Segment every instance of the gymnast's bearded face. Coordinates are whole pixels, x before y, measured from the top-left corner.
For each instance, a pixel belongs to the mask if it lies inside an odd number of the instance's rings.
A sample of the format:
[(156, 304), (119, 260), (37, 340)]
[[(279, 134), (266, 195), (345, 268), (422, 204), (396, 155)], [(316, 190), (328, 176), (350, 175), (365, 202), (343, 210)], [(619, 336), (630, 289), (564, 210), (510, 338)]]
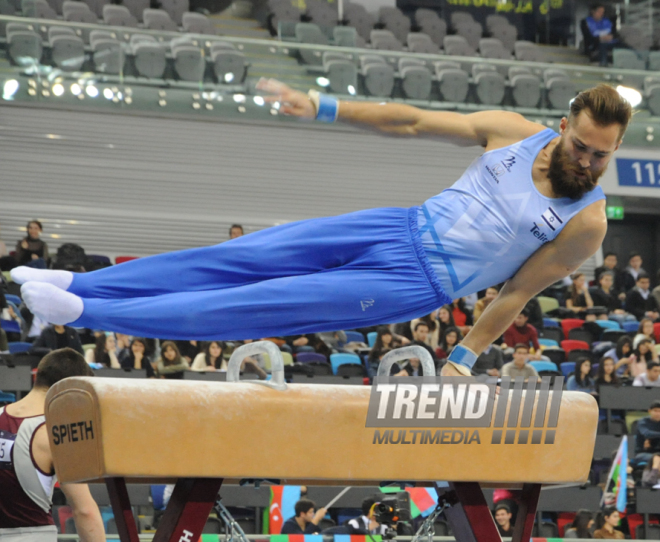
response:
[(568, 197), (574, 199), (578, 199), (595, 187), (599, 179), (605, 171), (613, 154), (619, 148), (621, 127), (617, 124), (612, 124), (608, 126), (601, 126), (595, 123), (586, 111), (582, 111), (576, 117), (569, 119), (563, 118), (560, 124), (561, 132), (561, 139), (552, 152), (548, 175), (554, 192), (557, 197)]

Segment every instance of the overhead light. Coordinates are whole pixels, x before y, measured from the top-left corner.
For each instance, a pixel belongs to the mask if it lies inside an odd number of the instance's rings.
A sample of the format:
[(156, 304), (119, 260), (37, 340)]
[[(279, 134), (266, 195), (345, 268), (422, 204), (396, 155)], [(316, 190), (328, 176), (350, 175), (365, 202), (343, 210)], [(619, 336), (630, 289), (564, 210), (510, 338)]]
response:
[(103, 96), (108, 100), (112, 100), (114, 96), (114, 92), (109, 88), (105, 88), (103, 91)]
[(619, 84), (616, 89), (620, 96), (629, 102), (632, 107), (638, 106), (642, 101), (642, 96), (640, 92), (633, 88), (623, 86)]
[(3, 87), (3, 94), (2, 96), (4, 100), (12, 100), (14, 96), (18, 90), (20, 85), (18, 81), (14, 79), (6, 80)]
[(76, 83), (74, 83), (70, 86), (70, 90), (73, 95), (77, 96), (81, 94), (82, 92), (82, 90), (80, 85)]
[(229, 72), (224, 75), (224, 81), (227, 83), (229, 83), (233, 81), (234, 79), (234, 74), (231, 72)]
[(235, 94), (234, 93), (233, 98), (236, 103), (245, 103), (246, 99), (245, 95), (241, 94)]
[(65, 90), (63, 85), (60, 83), (55, 83), (52, 87), (51, 89), (53, 94), (54, 95), (58, 97), (63, 95)]
[(253, 99), (254, 103), (259, 106), (264, 106), (265, 102), (264, 98), (261, 96), (254, 96)]
[(329, 86), (330, 82), (328, 78), (321, 76), (316, 79), (317, 86), (325, 87)]
[(99, 94), (99, 91), (97, 87), (93, 85), (87, 85), (87, 86), (85, 90), (87, 95), (92, 98), (96, 98)]
[(354, 86), (352, 85), (348, 85), (347, 89), (350, 95), (356, 95), (356, 90)]

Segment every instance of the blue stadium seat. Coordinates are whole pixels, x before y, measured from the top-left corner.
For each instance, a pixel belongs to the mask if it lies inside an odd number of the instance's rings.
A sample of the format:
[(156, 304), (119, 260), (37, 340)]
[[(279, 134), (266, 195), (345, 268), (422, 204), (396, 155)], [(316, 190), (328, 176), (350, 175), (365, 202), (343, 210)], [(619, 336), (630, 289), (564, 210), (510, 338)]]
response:
[(376, 332), (371, 332), (367, 334), (367, 338), (369, 347), (372, 348), (375, 344), (377, 337), (378, 333)]
[(5, 392), (0, 391), (0, 404), (3, 404), (15, 402), (15, 394), (11, 393)]
[(535, 368), (537, 372), (550, 371), (559, 372), (556, 364), (550, 361), (529, 361), (529, 365)]
[(570, 373), (574, 372), (576, 363), (574, 362), (564, 362), (560, 364), (561, 371), (563, 375), (567, 378), (568, 377)]
[(549, 318), (543, 318), (543, 321), (544, 327), (560, 327), (559, 323), (555, 319)]
[(340, 365), (351, 364), (362, 365), (362, 362), (358, 355), (346, 353), (336, 353), (330, 355), (330, 361), (333, 372), (333, 374), (337, 375), (337, 370)]
[(539, 338), (538, 341), (540, 345), (548, 347), (559, 347), (559, 343), (556, 340), (544, 338)]
[(346, 341), (347, 343), (354, 342), (362, 342), (362, 343), (366, 342), (364, 337), (362, 333), (354, 331), (345, 331), (346, 337)]
[(628, 332), (629, 333), (635, 332), (637, 331), (639, 327), (639, 323), (637, 322), (624, 322), (622, 328), (623, 326), (624, 331)]
[(2, 319), (0, 322), (0, 327), (6, 332), (21, 333), (21, 329), (19, 323), (14, 320), (6, 320)]
[(618, 322), (610, 320), (597, 320), (596, 323), (601, 327), (605, 329), (620, 330), (621, 328)]
[(26, 352), (32, 348), (32, 344), (27, 342), (10, 342), (8, 344), (10, 354), (15, 354), (19, 353)]
[(327, 363), (327, 358), (322, 354), (314, 352), (301, 352), (296, 355), (296, 361), (300, 363)]
[(21, 298), (19, 296), (11, 294), (5, 294), (5, 299), (10, 302), (16, 305), (16, 306), (20, 306), (22, 302)]

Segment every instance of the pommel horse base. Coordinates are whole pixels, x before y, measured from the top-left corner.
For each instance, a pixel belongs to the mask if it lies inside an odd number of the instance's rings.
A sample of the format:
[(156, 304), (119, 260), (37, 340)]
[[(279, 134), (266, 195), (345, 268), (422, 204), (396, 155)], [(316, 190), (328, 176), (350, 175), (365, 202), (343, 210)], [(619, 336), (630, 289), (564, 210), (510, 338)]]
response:
[[(68, 378), (51, 387), (46, 400), (46, 420), (57, 478), (64, 483), (106, 481), (120, 538), (124, 542), (139, 542), (125, 482), (177, 483), (153, 541), (157, 542), (197, 542), (224, 480), (273, 479), (286, 483), (317, 485), (379, 485), (387, 479), (428, 486), (439, 480), (451, 480), (450, 488), (439, 498), (452, 506), (444, 512), (459, 542), (493, 542), (501, 539), (480, 487), (521, 488), (523, 495), (514, 529), (513, 542), (530, 541), (541, 485), (586, 482), (594, 447), (598, 417), (597, 403), (588, 393), (563, 392), (553, 443), (509, 443), (509, 438), (493, 445), (493, 427), (480, 428), (480, 442), (454, 445), (431, 444), (401, 445), (374, 444), (374, 430), (365, 427), (371, 390), (368, 386), (285, 385), (279, 350), (271, 343), (254, 343), (236, 350), (230, 361), (227, 382), (139, 381), (109, 378)], [(266, 351), (270, 356), (274, 374), (271, 382), (238, 381), (238, 369), (244, 356)], [(544, 408), (537, 392), (527, 391), (522, 401), (537, 411)], [(504, 433), (519, 435), (523, 416), (514, 411), (515, 424), (509, 420)], [(514, 407), (506, 403), (507, 418)], [(495, 398), (495, 410), (501, 399)]]

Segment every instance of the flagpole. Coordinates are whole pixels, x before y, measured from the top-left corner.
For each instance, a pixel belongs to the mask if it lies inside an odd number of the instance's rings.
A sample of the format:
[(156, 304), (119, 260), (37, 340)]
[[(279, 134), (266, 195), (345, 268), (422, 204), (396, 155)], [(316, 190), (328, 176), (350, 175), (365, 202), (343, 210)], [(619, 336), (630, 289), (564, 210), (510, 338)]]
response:
[(351, 489), (352, 486), (349, 486), (345, 488), (328, 503), (325, 507), (327, 510), (344, 495), (347, 491)]
[[(621, 455), (623, 450), (623, 446), (627, 446), (627, 437), (625, 434), (622, 439), (616, 455), (610, 469), (606, 483), (600, 503), (600, 507), (602, 508), (608, 488), (613, 476), (614, 470), (617, 464), (621, 458)], [(623, 468), (627, 468), (626, 464)]]

